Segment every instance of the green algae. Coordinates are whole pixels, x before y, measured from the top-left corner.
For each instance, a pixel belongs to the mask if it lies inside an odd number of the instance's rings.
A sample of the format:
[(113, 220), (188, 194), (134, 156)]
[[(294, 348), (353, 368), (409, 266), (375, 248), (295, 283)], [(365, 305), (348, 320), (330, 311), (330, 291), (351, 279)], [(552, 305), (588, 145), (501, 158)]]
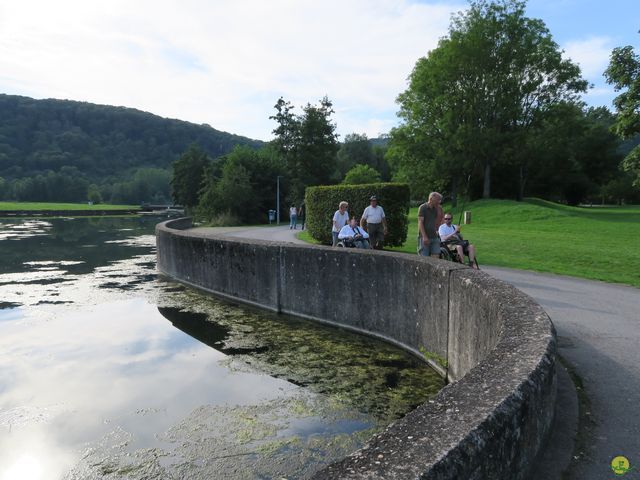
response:
[[(444, 380), (424, 362), (410, 354), (384, 342), (344, 330), (284, 315), (279, 315), (226, 303), (190, 290), (181, 293), (179, 306), (170, 302), (165, 302), (166, 307), (159, 310), (179, 328), (181, 328), (229, 356), (224, 362), (231, 371), (260, 371), (326, 396), (337, 406), (352, 408), (371, 416), (382, 424), (388, 424), (434, 396), (444, 385)], [(211, 330), (225, 333), (211, 342)], [(184, 314), (189, 312), (201, 319), (192, 321)]]

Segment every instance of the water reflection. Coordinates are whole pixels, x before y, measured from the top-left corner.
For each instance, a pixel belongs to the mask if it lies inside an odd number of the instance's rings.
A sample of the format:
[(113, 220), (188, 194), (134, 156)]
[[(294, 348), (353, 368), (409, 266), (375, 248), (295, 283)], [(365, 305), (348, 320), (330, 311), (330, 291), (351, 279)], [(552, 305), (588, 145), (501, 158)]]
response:
[(363, 337), (297, 320), (233, 306), (156, 277), (153, 219), (109, 218), (51, 219), (46, 222), (6, 221), (0, 225), (0, 365), (0, 479), (173, 478), (259, 478), (302, 477), (355, 449), (375, 431), (434, 393), (441, 385), (428, 376), (433, 373), (401, 351)]

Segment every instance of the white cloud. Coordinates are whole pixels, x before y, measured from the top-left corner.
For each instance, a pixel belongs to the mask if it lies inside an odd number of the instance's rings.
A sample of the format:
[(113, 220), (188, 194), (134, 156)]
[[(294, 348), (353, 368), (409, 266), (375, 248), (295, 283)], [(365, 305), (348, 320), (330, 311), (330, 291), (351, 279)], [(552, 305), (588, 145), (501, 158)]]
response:
[(357, 131), (374, 136), (395, 123), (396, 96), (406, 88), (406, 79), (417, 59), (427, 53), (447, 31), (451, 13), (464, 5), (414, 3), (409, 0), (328, 0), (324, 2), (288, 0), (251, 0), (206, 2), (202, 0), (123, 1), (98, 2), (26, 0), (0, 5), (0, 91), (38, 97), (64, 98), (135, 107), (161, 115), (211, 125), (219, 129), (267, 140), (274, 125), (268, 118), (279, 95), (298, 105), (316, 101), (326, 93), (339, 113), (335, 117), (341, 134)]
[(581, 40), (576, 40), (568, 42), (564, 45), (565, 57), (571, 59), (580, 65), (584, 77), (591, 81), (602, 78), (602, 74), (607, 67), (609, 62), (609, 57), (614, 45), (611, 38), (603, 36), (596, 36)]

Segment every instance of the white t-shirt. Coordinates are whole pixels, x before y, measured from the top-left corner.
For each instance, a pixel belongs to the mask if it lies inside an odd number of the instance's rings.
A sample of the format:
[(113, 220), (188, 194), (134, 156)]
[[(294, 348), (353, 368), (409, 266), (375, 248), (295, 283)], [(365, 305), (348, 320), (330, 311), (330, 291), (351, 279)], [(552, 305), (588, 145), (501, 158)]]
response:
[(291, 207), (290, 210), (290, 216), (297, 215), (297, 208), (295, 207)]
[(355, 229), (352, 229), (350, 225), (348, 224), (341, 229), (338, 235), (338, 239), (342, 239), (350, 237), (355, 237), (356, 234), (359, 234), (363, 236), (363, 238), (369, 238), (369, 234), (363, 229), (356, 225)]
[(383, 208), (377, 205), (374, 209), (371, 205), (365, 208), (361, 219), (366, 219), (367, 223), (374, 224), (378, 224), (382, 222), (382, 220), (385, 216)]
[(453, 234), (456, 232), (456, 225), (452, 224), (450, 227), (445, 224), (441, 224), (439, 228), (438, 232), (441, 238), (444, 239), (444, 238)]
[(334, 213), (333, 220), (334, 223), (332, 229), (333, 232), (340, 232), (341, 228), (347, 224), (349, 220), (349, 216), (348, 211), (345, 210), (341, 215), (340, 210), (338, 210)]

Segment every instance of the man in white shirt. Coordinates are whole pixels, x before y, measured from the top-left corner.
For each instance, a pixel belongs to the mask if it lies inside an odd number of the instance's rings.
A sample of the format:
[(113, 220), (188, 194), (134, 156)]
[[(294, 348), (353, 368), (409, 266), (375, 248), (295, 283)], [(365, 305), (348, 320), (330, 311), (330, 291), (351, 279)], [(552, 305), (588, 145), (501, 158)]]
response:
[(455, 246), (455, 248), (461, 261), (464, 262), (464, 255), (467, 254), (469, 258), (469, 265), (473, 268), (477, 268), (475, 261), (475, 246), (471, 244), (467, 241), (462, 239), (459, 226), (452, 224), (452, 214), (447, 212), (444, 216), (445, 223), (440, 226), (438, 230), (441, 242), (445, 243), (449, 242), (449, 244)]
[(370, 197), (370, 206), (366, 207), (360, 221), (360, 227), (368, 232), (372, 247), (376, 249), (383, 249), (384, 237), (387, 233), (387, 227), (385, 215), (383, 208), (377, 205), (377, 198), (375, 195)]
[(346, 243), (352, 243), (357, 248), (361, 248), (365, 249), (370, 247), (368, 240), (369, 236), (367, 232), (361, 229), (357, 225), (357, 221), (355, 217), (352, 217), (347, 225), (344, 226), (338, 234), (338, 238)]

